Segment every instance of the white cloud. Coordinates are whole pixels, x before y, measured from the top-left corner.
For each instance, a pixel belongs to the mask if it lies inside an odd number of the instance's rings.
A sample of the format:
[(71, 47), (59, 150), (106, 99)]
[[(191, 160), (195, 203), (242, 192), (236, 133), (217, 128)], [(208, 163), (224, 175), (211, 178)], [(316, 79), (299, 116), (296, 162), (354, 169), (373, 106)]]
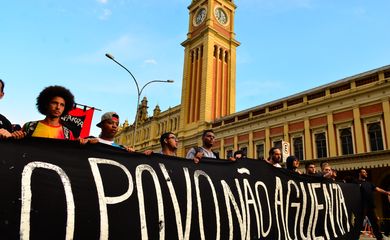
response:
[(155, 64), (153, 65), (157, 64), (157, 61), (155, 59), (148, 59), (144, 61), (144, 63), (149, 64)]
[(109, 9), (103, 9), (103, 13), (99, 16), (99, 19), (103, 20), (107, 20), (112, 14), (112, 11)]
[(108, 0), (97, 0), (99, 3), (103, 4), (107, 4), (108, 2)]

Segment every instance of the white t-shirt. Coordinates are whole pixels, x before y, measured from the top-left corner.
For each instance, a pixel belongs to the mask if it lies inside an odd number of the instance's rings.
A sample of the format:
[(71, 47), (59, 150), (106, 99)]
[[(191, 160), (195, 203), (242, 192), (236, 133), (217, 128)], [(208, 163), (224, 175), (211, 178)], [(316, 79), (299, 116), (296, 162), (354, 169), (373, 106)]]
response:
[[(211, 151), (209, 151), (206, 149), (202, 147), (200, 147), (198, 148), (197, 149), (203, 153), (203, 157), (212, 158), (216, 158), (215, 154)], [(196, 148), (192, 148), (188, 151), (188, 152), (186, 156), (187, 159), (193, 159), (196, 153), (196, 149)]]
[(281, 168), (281, 165), (278, 163), (273, 164), (274, 167)]
[(99, 137), (98, 138), (99, 142), (105, 144), (110, 145), (112, 146), (121, 148), (121, 146), (117, 144), (113, 141), (106, 140)]

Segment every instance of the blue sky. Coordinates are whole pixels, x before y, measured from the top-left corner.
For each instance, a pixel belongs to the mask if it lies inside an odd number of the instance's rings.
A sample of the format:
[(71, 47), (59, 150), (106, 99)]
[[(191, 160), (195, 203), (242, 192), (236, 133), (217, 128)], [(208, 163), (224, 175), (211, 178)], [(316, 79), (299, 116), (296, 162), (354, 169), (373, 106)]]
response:
[[(129, 74), (103, 55), (109, 52), (135, 75), (140, 85), (154, 79), (174, 79), (174, 84), (152, 84), (143, 90), (149, 101), (149, 116), (157, 103), (163, 111), (180, 103), (183, 67), (184, 48), (179, 44), (185, 40), (188, 29), (188, 6), (191, 0), (70, 0), (66, 1), (40, 0), (15, 0), (2, 2), (0, 10), (1, 35), (0, 40), (0, 78), (6, 82), (5, 96), (0, 102), (0, 112), (14, 123), (22, 124), (27, 121), (42, 119), (35, 106), (35, 99), (43, 88), (50, 85), (61, 85), (70, 89), (75, 96), (76, 102), (100, 108), (102, 112), (95, 112), (93, 126), (99, 121), (101, 114), (107, 111), (115, 111), (119, 113), (122, 122), (127, 118), (131, 123), (134, 118), (137, 96), (135, 85)], [(235, 21), (236, 38), (241, 44), (237, 50), (237, 65), (236, 112), (366, 71), (390, 64), (390, 19), (389, 14), (390, 0), (241, 0), (234, 1), (237, 6)], [(95, 126), (91, 133), (97, 135), (99, 131)]]

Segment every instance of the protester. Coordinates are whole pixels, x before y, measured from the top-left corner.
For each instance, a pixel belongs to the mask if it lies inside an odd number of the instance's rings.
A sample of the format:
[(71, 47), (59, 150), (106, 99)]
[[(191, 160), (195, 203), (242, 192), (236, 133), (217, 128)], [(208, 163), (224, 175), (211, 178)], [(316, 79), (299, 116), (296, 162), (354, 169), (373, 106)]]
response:
[[(18, 129), (14, 129), (12, 124), (11, 123), (6, 117), (1, 114), (0, 115), (0, 139), (9, 138), (16, 138), (16, 139), (24, 137), (24, 133)], [(0, 99), (2, 99), (4, 95), (4, 91), (5, 83), (0, 78)]]
[(287, 157), (286, 162), (286, 168), (291, 171), (294, 172), (299, 173), (297, 174), (302, 174), (298, 169), (300, 162), (299, 164), (299, 160), (296, 156), (290, 155), (292, 156)]
[(374, 193), (375, 191), (386, 195), (389, 197), (390, 195), (390, 191), (386, 191), (378, 187), (377, 187), (372, 183), (368, 181), (367, 180), (368, 175), (367, 171), (363, 168), (362, 167), (359, 171), (359, 183), (361, 188), (363, 205), (363, 212), (364, 216), (367, 216), (372, 227), (374, 235), (375, 235), (376, 239), (383, 239), (383, 237), (380, 231), (378, 223), (378, 219), (375, 212), (375, 208)]
[(313, 175), (313, 176), (317, 175), (316, 168), (314, 163), (306, 163), (305, 166), (306, 174), (309, 175)]
[(42, 91), (37, 98), (37, 103), (36, 103), (38, 111), (46, 117), (42, 120), (38, 121), (32, 121), (28, 122), (23, 126), (23, 130), (28, 137), (38, 137), (60, 139), (74, 140), (73, 132), (61, 123), (61, 117), (65, 115), (73, 108), (74, 104), (74, 97), (72, 93), (67, 89), (61, 86), (49, 86)]
[[(12, 125), (10, 121), (4, 116), (1, 113), (0, 115), (0, 138), (8, 138), (12, 136), (11, 134), (12, 130)], [(0, 78), (0, 98), (1, 100), (4, 95), (4, 83)]]
[[(383, 214), (384, 219), (387, 219), (387, 221), (385, 220), (383, 225), (384, 235), (389, 238), (390, 236), (390, 195), (387, 196), (387, 201), (385, 201), (384, 211), (384, 216)], [(387, 188), (388, 192), (390, 190), (390, 186), (388, 186)]]
[[(171, 156), (176, 156), (176, 152), (178, 147), (178, 140), (174, 133), (170, 132), (165, 132), (160, 136), (160, 140), (161, 148), (160, 154)], [(150, 155), (154, 152), (151, 150), (146, 150), (143, 154)]]
[(236, 150), (238, 151), (234, 152), (233, 158), (236, 160), (238, 159), (242, 159), (246, 158), (246, 156), (242, 150)]
[(332, 169), (329, 163), (327, 162), (322, 162), (320, 166), (321, 166), (322, 173), (321, 171), (321, 173), (324, 178), (329, 178), (329, 180), (332, 176)]
[(101, 132), (99, 136), (100, 137), (94, 138), (96, 137), (88, 137), (88, 142), (91, 143), (98, 143), (98, 142), (109, 145), (127, 150), (129, 152), (134, 152), (134, 149), (126, 146), (120, 145), (114, 142), (114, 138), (117, 132), (118, 132), (119, 120), (119, 115), (115, 112), (107, 112), (101, 116), (101, 120), (96, 126), (100, 128), (101, 128)]
[(273, 165), (274, 167), (281, 168), (281, 165), (280, 165), (282, 154), (281, 156), (281, 151), (280, 149), (276, 147), (272, 147), (269, 151), (269, 157), (267, 161), (269, 163)]
[(337, 170), (332, 168), (331, 170), (331, 174), (330, 178), (335, 181), (336, 181), (337, 175)]
[(186, 156), (187, 159), (193, 159), (194, 163), (199, 163), (200, 159), (204, 157), (210, 158), (214, 158), (219, 159), (219, 158), (218, 154), (214, 153), (212, 150), (213, 145), (215, 140), (215, 136), (213, 130), (209, 129), (210, 130), (205, 130), (202, 135), (202, 141), (203, 143), (201, 147), (199, 147), (191, 148), (188, 152)]

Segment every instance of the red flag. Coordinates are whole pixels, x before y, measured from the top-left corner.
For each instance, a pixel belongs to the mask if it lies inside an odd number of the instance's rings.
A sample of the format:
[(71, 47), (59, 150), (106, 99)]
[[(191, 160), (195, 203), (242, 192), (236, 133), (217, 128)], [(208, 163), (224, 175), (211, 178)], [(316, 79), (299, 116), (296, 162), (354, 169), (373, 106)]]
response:
[(69, 128), (72, 132), (75, 138), (79, 138), (77, 137), (84, 138), (88, 136), (89, 136), (92, 121), (94, 110), (94, 108), (89, 108), (91, 109), (86, 110), (79, 108), (74, 108), (66, 115), (61, 118), (64, 125)]

